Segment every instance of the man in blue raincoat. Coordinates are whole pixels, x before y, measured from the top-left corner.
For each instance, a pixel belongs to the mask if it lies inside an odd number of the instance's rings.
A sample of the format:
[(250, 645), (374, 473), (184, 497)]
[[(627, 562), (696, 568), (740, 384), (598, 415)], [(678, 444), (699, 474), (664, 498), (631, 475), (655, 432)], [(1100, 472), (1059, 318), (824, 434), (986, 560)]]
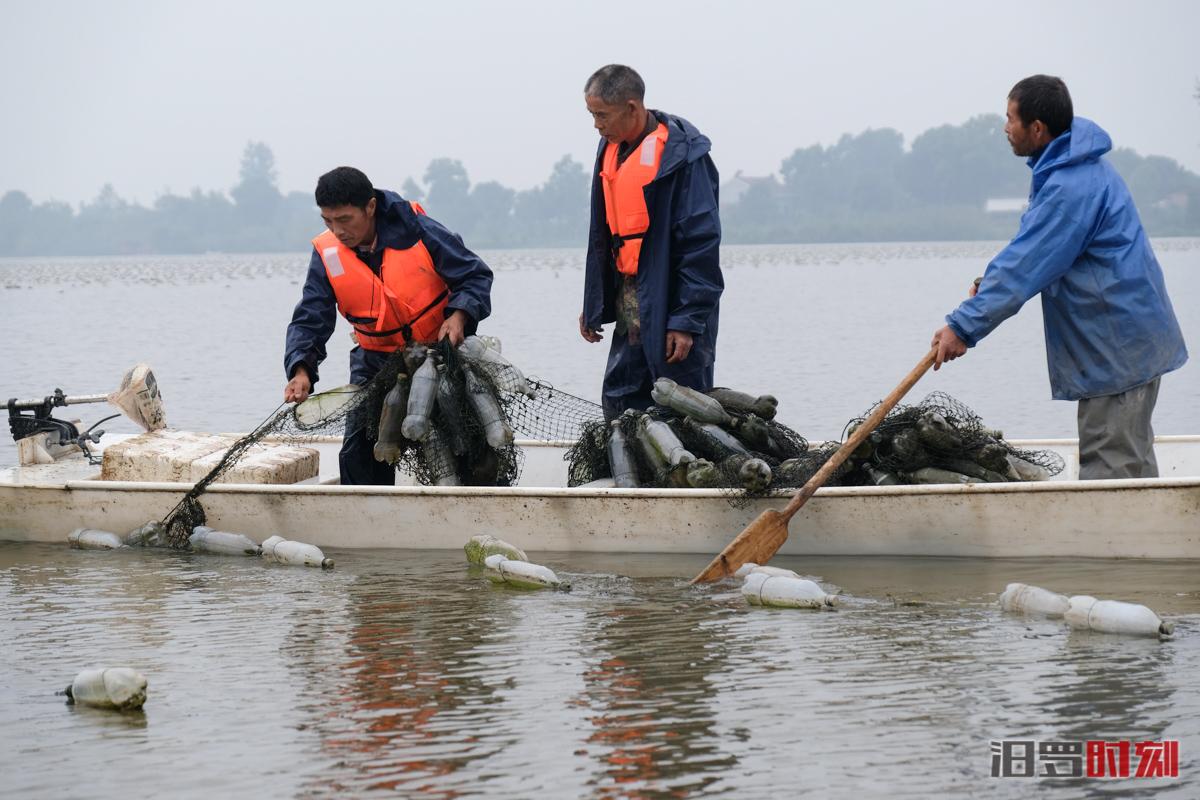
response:
[[(340, 167), (320, 177), (314, 196), (328, 230), (316, 237), (302, 296), (287, 330), (284, 364), (289, 381), (284, 390), (284, 402), (304, 402), (318, 379), (318, 366), (326, 356), (326, 343), (334, 331), (339, 311), (352, 324), (357, 344), (350, 352), (350, 382), (364, 386), (406, 341), (438, 341), (448, 338), (455, 347), (490, 314), (490, 290), (494, 274), (456, 235), (395, 192), (375, 189), (365, 174), (353, 167)], [(342, 484), (392, 485), (396, 479), (393, 465), (375, 460), (363, 413), (350, 414), (339, 459)]]
[(610, 420), (628, 408), (643, 409), (651, 405), (650, 390), (660, 376), (701, 391), (712, 389), (719, 304), (724, 285), (719, 260), (718, 172), (709, 154), (711, 142), (687, 120), (643, 106), (645, 83), (631, 67), (613, 64), (598, 69), (585, 84), (585, 103), (601, 136), (593, 176), (590, 226), (580, 333), (587, 342), (600, 342), (604, 324), (615, 322), (601, 397), (605, 413)]
[(1080, 479), (1157, 477), (1157, 473), (1151, 418), (1162, 375), (1185, 364), (1188, 355), (1164, 282), (1163, 275), (1124, 181), (1102, 156), (1112, 148), (1109, 136), (1092, 121), (1074, 116), (1069, 92), (1061, 79), (1038, 74), (1018, 82), (1009, 95), (1005, 131), (1015, 154), (1026, 157), (1033, 172), (1029, 204), (1014, 240), (992, 260), (967, 299), (946, 317), (947, 325), (936, 332), (932, 343), (938, 350), (935, 367), (964, 354), (1036, 294), (1041, 294), (1052, 395), (1055, 399), (1078, 400)]

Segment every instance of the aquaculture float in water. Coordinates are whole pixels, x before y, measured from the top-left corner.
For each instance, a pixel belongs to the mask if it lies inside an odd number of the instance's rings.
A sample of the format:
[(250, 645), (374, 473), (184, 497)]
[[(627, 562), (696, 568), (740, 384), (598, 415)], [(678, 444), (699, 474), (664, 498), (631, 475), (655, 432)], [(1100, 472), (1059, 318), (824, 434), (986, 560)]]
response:
[(463, 547), (469, 564), (483, 565), (488, 557), (494, 555), (501, 555), (510, 560), (527, 562), (528, 558), (524, 551), (514, 545), (489, 534), (478, 534), (470, 538)]
[(242, 534), (215, 530), (206, 526), (196, 526), (188, 540), (190, 549), (194, 552), (218, 555), (241, 556), (255, 556), (260, 554), (261, 550), (260, 546), (248, 537)]
[(334, 565), (333, 559), (327, 558), (321, 549), (313, 545), (301, 542), (287, 540), (275, 534), (262, 543), (262, 555), (265, 560), (275, 563), (288, 566), (320, 567), (326, 569), (331, 569)]
[(501, 554), (487, 556), (484, 563), (487, 568), (489, 579), (496, 583), (501, 583), (524, 589), (534, 589), (551, 588), (563, 590), (570, 590), (570, 584), (561, 580), (552, 570), (544, 566), (510, 559)]
[(1081, 595), (1071, 597), (1064, 618), (1072, 628), (1090, 630), (1103, 633), (1144, 636), (1170, 637), (1174, 631), (1174, 624), (1163, 620), (1152, 610), (1142, 605), (1113, 600), (1100, 600), (1091, 596)]
[(1042, 588), (1021, 583), (1009, 583), (999, 598), (1000, 607), (1005, 611), (1057, 618), (1062, 618), (1070, 606), (1070, 599), (1066, 596)]
[(835, 607), (838, 603), (837, 595), (830, 595), (813, 581), (787, 575), (765, 573), (760, 566), (745, 576), (741, 591), (751, 605), (778, 607), (822, 609)]
[(80, 672), (62, 693), (67, 697), (69, 703), (98, 708), (126, 711), (139, 709), (143, 706), (147, 696), (147, 679), (139, 672), (133, 669), (124, 667), (91, 668)]
[(75, 549), (106, 550), (117, 549), (125, 545), (122, 538), (116, 534), (111, 532), (93, 529), (80, 528), (69, 532), (67, 539), (70, 546)]

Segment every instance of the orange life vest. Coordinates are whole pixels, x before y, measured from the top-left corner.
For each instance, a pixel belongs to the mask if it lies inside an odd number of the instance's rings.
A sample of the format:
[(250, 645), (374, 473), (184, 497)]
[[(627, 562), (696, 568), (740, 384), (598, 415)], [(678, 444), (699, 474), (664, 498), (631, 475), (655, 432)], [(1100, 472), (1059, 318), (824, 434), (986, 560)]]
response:
[[(422, 240), (407, 249), (385, 248), (378, 277), (352, 250), (341, 243), (332, 232), (327, 230), (311, 241), (321, 257), (336, 298), (338, 309), (354, 328), (359, 345), (369, 350), (390, 352), (402, 347), (406, 341), (433, 342), (443, 323), (449, 292), (447, 285), (437, 273), (430, 255)], [(425, 213), (417, 203), (411, 203), (415, 212)]]
[(650, 224), (644, 189), (657, 175), (668, 134), (667, 126), (660, 122), (656, 129), (645, 137), (635, 153), (630, 153), (622, 163), (618, 164), (619, 144), (609, 143), (606, 149), (600, 174), (604, 196), (607, 222), (612, 236), (614, 257), (618, 272), (627, 275), (636, 275), (644, 236)]

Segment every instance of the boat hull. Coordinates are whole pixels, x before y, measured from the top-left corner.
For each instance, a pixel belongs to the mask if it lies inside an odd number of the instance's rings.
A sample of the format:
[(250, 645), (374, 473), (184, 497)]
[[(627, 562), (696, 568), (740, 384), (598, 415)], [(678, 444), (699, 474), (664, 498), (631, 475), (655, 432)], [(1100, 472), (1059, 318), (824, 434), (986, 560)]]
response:
[[(721, 490), (593, 489), (533, 486), (509, 487), (368, 487), (316, 484), (278, 485), (214, 484), (202, 497), (209, 525), (263, 539), (276, 534), (336, 550), (342, 548), (458, 549), (475, 533), (493, 533), (527, 550), (716, 554), (762, 510), (783, 506), (783, 497), (757, 499), (736, 507)], [(1138, 480), (875, 487), (831, 487), (820, 490), (794, 518), (781, 553), (795, 555), (887, 555), (989, 557), (1200, 558), (1200, 437), (1165, 437), (1157, 445), (1166, 478)], [(151, 519), (162, 519), (189, 489), (190, 484), (71, 480), (64, 478), (35, 481), (18, 477), (0, 480), (0, 539), (62, 543), (73, 528), (88, 527), (123, 533)], [(530, 448), (525, 478), (546, 483), (562, 472), (561, 448)], [(1068, 478), (1074, 469), (1072, 442), (1057, 442), (1068, 459)]]
[[(720, 492), (699, 490), (608, 490), (310, 486), (270, 487), (228, 485), (212, 487), (203, 499), (209, 525), (263, 539), (275, 533), (330, 548), (458, 549), (474, 533), (493, 533), (531, 550), (606, 552), (717, 553), (760, 511), (781, 505), (779, 500), (761, 499), (735, 509)], [(1162, 479), (1154, 481), (1111, 481), (1002, 485), (822, 489), (793, 520), (782, 554), (967, 556), (980, 557), (1076, 556), (1122, 558), (1200, 558), (1200, 479)], [(72, 528), (89, 527), (125, 532), (170, 510), (189, 486), (182, 484), (129, 484), (88, 481), (57, 487), (0, 487), (0, 539), (62, 543)]]

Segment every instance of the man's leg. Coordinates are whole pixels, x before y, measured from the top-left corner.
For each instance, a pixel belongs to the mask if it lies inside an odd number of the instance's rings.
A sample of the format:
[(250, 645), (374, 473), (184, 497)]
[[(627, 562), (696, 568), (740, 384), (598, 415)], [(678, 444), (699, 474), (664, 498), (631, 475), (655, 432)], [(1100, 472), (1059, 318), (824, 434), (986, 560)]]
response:
[(374, 459), (373, 446), (367, 435), (367, 416), (366, 409), (360, 406), (348, 414), (342, 448), (339, 454), (339, 462), (342, 485), (395, 485), (395, 466)]
[(1151, 382), (1119, 394), (1079, 400), (1078, 418), (1080, 465), (1079, 476), (1081, 480), (1120, 478), (1146, 478), (1159, 476), (1153, 445), (1153, 431), (1151, 421), (1161, 379), (1157, 378)]
[(627, 337), (618, 335), (614, 332), (602, 388), (602, 404), (606, 420), (613, 420), (628, 408), (644, 410), (652, 404), (650, 393), (653, 382), (651, 372), (640, 343), (630, 344)]
[[(366, 408), (360, 406), (348, 413), (342, 448), (339, 457), (342, 485), (395, 485), (395, 466), (374, 460), (373, 443), (367, 436), (368, 413)], [(350, 381), (360, 386), (366, 386), (392, 355), (356, 347), (350, 351)]]

